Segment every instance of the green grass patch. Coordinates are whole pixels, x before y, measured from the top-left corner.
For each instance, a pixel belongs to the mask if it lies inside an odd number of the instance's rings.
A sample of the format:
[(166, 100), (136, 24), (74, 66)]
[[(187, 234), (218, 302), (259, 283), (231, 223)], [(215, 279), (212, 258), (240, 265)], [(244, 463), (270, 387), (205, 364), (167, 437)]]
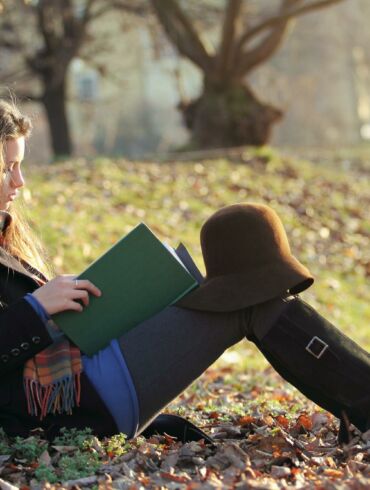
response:
[[(200, 269), (204, 272), (199, 241), (199, 231), (206, 218), (218, 208), (235, 202), (252, 201), (269, 204), (279, 213), (287, 230), (293, 253), (316, 275), (315, 285), (302, 296), (318, 308), (320, 312), (368, 349), (370, 345), (369, 260), (369, 158), (367, 153), (355, 154), (337, 152), (320, 160), (318, 152), (312, 157), (315, 163), (292, 156), (282, 155), (272, 148), (264, 147), (257, 150), (247, 149), (231, 162), (222, 158), (204, 161), (163, 163), (149, 162), (133, 162), (103, 158), (92, 160), (79, 159), (48, 166), (25, 166), (28, 188), (23, 195), (28, 216), (47, 246), (57, 273), (78, 273), (123, 235), (140, 221), (145, 221), (160, 238), (175, 246), (181, 241), (188, 247)], [(253, 347), (241, 345), (241, 367), (264, 365)]]

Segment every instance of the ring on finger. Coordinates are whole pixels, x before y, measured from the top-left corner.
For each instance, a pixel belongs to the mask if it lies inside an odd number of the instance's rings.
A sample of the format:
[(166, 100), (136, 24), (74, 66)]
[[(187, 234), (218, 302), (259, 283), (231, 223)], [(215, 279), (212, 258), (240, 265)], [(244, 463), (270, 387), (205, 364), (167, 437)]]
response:
[(79, 280), (75, 279), (75, 287), (77, 290), (78, 286), (78, 281)]

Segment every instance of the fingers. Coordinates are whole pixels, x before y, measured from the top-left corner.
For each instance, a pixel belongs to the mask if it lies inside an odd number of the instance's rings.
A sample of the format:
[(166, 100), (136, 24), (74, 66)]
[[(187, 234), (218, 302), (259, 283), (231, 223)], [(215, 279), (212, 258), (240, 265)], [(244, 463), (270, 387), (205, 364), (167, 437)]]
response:
[[(77, 279), (76, 275), (65, 274), (58, 276), (48, 283), (50, 287), (52, 281), (55, 283), (55, 293), (57, 296), (57, 302), (60, 303), (60, 308), (57, 304), (57, 309), (61, 311), (67, 310), (80, 311), (84, 311), (82, 310), (90, 304), (89, 293), (90, 293), (97, 297), (101, 296), (101, 292), (91, 281), (84, 279)], [(76, 286), (76, 280), (77, 282), (77, 289)], [(54, 305), (52, 307), (54, 310)]]
[(84, 290), (76, 289), (78, 290), (74, 290), (73, 296), (73, 300), (80, 299), (78, 300), (82, 300), (84, 306), (88, 306), (89, 302), (89, 295), (87, 291), (85, 290)]
[(81, 279), (77, 279), (77, 289), (80, 290), (85, 290), (96, 296), (101, 296), (102, 293), (101, 292), (99, 288), (98, 288), (92, 283), (88, 280)]
[(95, 285), (88, 280), (84, 279), (77, 279), (77, 289), (76, 286), (76, 275), (62, 275), (54, 278), (36, 290), (32, 293), (44, 308), (49, 315), (57, 313), (67, 310), (83, 311), (83, 309), (89, 305), (90, 301), (89, 294), (99, 297), (102, 293)]
[(67, 303), (66, 304), (64, 309), (67, 310), (71, 310), (79, 312), (81, 312), (83, 311), (83, 307), (79, 302), (73, 301), (72, 300)]
[[(83, 308), (89, 306), (89, 293), (93, 294), (93, 295), (98, 297), (102, 294), (99, 288), (96, 287), (91, 281), (84, 279), (76, 279), (76, 277), (72, 277), (73, 282), (73, 286), (72, 295), (73, 293), (72, 301), (69, 303), (68, 308), (77, 311), (83, 311)], [(77, 282), (77, 289), (76, 286), (76, 280)]]

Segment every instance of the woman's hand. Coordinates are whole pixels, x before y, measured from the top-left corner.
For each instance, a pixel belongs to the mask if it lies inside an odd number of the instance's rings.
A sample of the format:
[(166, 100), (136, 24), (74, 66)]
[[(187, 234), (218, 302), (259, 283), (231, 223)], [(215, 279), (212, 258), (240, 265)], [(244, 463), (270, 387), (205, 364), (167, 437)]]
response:
[(67, 310), (82, 311), (83, 307), (80, 302), (75, 300), (81, 300), (85, 308), (89, 303), (89, 293), (90, 293), (97, 297), (101, 296), (101, 291), (93, 284), (88, 280), (78, 279), (76, 284), (76, 276), (72, 275), (61, 275), (53, 279), (33, 292), (32, 294), (41, 304), (49, 315)]

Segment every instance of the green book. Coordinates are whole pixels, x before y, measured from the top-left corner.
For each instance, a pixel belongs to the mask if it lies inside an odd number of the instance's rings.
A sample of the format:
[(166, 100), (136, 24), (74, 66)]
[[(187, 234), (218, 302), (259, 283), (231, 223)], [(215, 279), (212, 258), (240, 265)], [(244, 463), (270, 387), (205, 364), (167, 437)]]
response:
[(77, 279), (88, 279), (102, 291), (102, 296), (96, 297), (90, 294), (90, 303), (82, 312), (66, 311), (53, 315), (53, 320), (61, 329), (86, 355), (90, 356), (108, 345), (111, 340), (118, 337), (171, 304), (176, 303), (179, 299), (198, 285), (196, 281), (173, 251), (162, 243), (144, 223), (140, 223), (79, 275)]

